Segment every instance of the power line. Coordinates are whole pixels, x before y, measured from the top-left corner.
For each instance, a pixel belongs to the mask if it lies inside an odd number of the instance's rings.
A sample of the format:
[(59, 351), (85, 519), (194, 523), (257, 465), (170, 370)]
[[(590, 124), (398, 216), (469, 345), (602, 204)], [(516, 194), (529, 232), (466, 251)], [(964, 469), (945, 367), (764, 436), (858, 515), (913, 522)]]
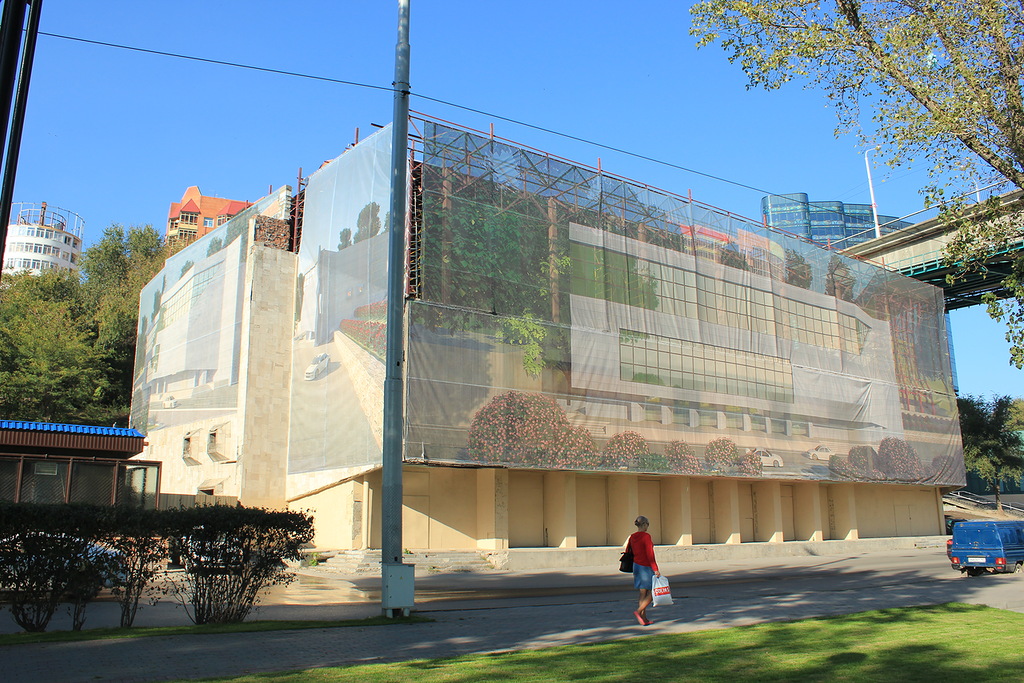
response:
[[(410, 96), (527, 128), (673, 169), (769, 196), (784, 196), (781, 194), (639, 153), (559, 131), (554, 129), (419, 93), (410, 92)], [(335, 78), (300, 72), (241, 63), (157, 50), (40, 31), (40, 35), (87, 44), (211, 64), (330, 83), (390, 92), (394, 92), (393, 87)], [(812, 208), (813, 202), (807, 201), (807, 205)]]
[[(767, 195), (777, 194), (766, 190), (670, 162), (566, 133), (510, 117), (500, 115), (453, 102), (421, 94), (410, 92), (413, 97), (488, 117), (628, 156)], [(82, 43), (198, 62), (218, 65), (350, 86), (393, 92), (393, 87), (383, 86), (299, 72), (215, 59), (138, 47), (41, 31), (40, 35)]]

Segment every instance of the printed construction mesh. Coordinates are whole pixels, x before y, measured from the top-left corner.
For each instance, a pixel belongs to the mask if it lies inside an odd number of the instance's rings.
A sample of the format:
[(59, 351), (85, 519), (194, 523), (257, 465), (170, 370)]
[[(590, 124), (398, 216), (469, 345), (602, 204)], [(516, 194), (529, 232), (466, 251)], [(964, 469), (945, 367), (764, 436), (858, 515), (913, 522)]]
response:
[(962, 485), (964, 473), (940, 289), (852, 260), (715, 209), (479, 135), (425, 121), (421, 170), (422, 212), (412, 274), (422, 287), (408, 308), (407, 459), (434, 462), (495, 464), (513, 467), (834, 480), (890, 481)]

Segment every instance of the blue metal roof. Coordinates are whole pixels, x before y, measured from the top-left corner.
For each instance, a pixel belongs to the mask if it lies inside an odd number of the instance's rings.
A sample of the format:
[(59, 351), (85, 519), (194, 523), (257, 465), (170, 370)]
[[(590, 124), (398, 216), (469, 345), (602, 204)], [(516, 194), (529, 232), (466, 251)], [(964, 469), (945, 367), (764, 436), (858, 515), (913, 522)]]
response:
[(0, 429), (66, 433), (101, 436), (144, 438), (143, 434), (135, 429), (69, 424), (35, 422), (11, 420), (0, 420)]

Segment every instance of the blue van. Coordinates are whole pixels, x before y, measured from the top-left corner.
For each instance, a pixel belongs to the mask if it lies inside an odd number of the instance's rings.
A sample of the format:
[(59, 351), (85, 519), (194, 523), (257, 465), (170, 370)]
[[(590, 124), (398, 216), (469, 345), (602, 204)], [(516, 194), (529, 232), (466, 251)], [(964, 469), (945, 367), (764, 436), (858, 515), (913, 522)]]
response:
[(952, 567), (969, 576), (977, 576), (984, 573), (1024, 572), (1024, 521), (962, 521), (953, 525), (953, 537), (948, 552)]

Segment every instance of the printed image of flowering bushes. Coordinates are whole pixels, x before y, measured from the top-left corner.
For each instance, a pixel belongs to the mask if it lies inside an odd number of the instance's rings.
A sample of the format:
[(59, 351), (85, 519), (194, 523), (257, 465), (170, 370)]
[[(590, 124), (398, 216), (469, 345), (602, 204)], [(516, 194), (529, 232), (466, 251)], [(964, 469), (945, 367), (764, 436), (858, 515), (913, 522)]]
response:
[(340, 330), (358, 344), (380, 359), (385, 358), (386, 348), (386, 324), (382, 322), (345, 319), (340, 324)]
[(667, 459), (662, 455), (652, 452), (645, 438), (641, 435), (632, 431), (627, 431), (615, 435), (606, 443), (604, 451), (604, 464), (610, 469), (616, 469), (624, 467), (629, 470), (647, 472), (667, 472), (669, 468)]
[(733, 441), (724, 437), (710, 441), (706, 447), (705, 452), (705, 462), (708, 471), (719, 473), (725, 473), (736, 460), (737, 448)]
[(696, 475), (702, 473), (703, 471), (700, 461), (694, 454), (690, 446), (686, 443), (682, 441), (674, 441), (669, 443), (666, 449), (666, 458), (669, 471), (676, 473)]
[(538, 394), (510, 391), (492, 399), (475, 414), (470, 427), (467, 448), (470, 459), (483, 463), (502, 463), (515, 466), (560, 469), (597, 469), (599, 458), (590, 435), (585, 428), (571, 426), (564, 412), (551, 397)]

